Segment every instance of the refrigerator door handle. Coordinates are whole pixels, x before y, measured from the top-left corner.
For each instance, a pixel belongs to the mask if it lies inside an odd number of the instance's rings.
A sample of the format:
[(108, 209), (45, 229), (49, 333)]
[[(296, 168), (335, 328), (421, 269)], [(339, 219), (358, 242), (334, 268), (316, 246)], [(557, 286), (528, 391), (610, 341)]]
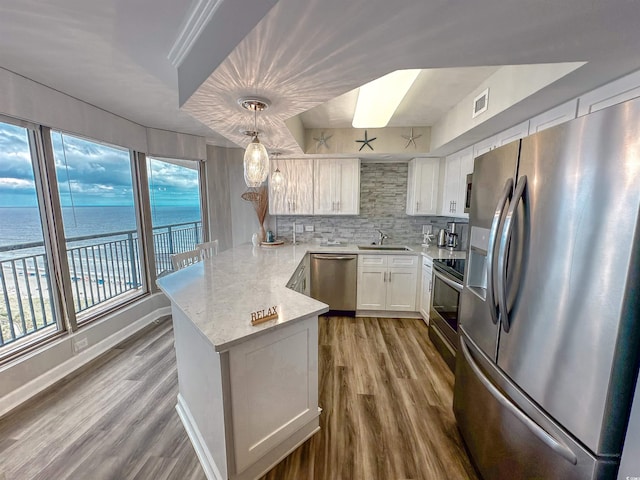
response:
[(465, 341), (464, 336), (460, 335), (460, 340), (461, 348), (463, 355), (471, 369), (478, 379), (495, 399), (507, 410), (515, 416), (519, 420), (541, 441), (556, 453), (574, 465), (577, 465), (577, 457), (574, 452), (546, 431), (531, 419), (512, 402), (497, 388), (486, 377), (473, 359), (469, 351)]
[(513, 188), (513, 179), (509, 178), (506, 182), (502, 193), (497, 204), (491, 226), (487, 251), (487, 302), (490, 308), (492, 322), (497, 325), (498, 319), (498, 314), (496, 308), (496, 300), (493, 286), (494, 282), (493, 262), (496, 246), (499, 226), (503, 211), (507, 201)]
[(499, 248), (498, 259), (498, 305), (502, 315), (502, 327), (504, 331), (508, 333), (510, 328), (509, 314), (507, 303), (507, 296), (506, 287), (508, 246), (510, 242), (514, 224), (513, 220), (527, 183), (527, 176), (525, 175), (518, 180), (513, 197), (505, 218), (504, 226)]

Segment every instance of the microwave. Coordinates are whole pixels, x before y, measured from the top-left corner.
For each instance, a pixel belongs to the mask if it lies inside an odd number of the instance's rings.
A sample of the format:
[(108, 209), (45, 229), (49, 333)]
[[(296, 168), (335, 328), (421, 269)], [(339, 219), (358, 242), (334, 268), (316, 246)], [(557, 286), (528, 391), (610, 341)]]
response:
[(465, 204), (464, 205), (464, 213), (469, 213), (471, 209), (471, 198), (472, 182), (473, 174), (471, 173), (466, 176)]

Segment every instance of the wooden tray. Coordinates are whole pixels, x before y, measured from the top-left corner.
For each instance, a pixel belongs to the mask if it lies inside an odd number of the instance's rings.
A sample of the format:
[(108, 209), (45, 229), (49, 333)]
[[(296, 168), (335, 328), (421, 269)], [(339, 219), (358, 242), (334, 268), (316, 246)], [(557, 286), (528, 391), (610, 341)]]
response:
[(272, 242), (261, 242), (261, 246), (268, 247), (280, 246), (284, 244), (284, 240), (276, 240)]

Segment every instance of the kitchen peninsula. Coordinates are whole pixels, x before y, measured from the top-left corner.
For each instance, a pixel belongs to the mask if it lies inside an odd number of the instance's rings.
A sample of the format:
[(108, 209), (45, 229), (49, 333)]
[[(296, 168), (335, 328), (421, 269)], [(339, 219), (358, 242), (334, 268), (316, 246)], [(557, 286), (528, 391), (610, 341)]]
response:
[[(302, 245), (265, 248), (243, 245), (159, 279), (158, 284), (171, 300), (179, 385), (177, 409), (181, 419), (209, 479), (252, 479), (260, 477), (319, 429), (318, 384), (318, 315), (328, 311), (327, 305), (287, 288), (287, 283), (307, 252), (359, 253), (357, 246), (323, 247), (316, 245)], [(401, 254), (417, 256), (423, 253), (431, 257), (458, 256), (462, 253), (433, 248), (426, 251), (419, 247)], [(251, 326), (252, 313), (273, 308), (278, 311), (278, 319)]]

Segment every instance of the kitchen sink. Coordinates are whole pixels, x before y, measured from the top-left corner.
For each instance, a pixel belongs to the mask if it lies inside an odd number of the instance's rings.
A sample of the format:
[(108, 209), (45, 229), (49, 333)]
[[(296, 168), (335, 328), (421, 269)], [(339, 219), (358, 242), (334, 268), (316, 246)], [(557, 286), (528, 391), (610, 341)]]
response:
[(381, 251), (379, 250), (390, 251), (412, 251), (412, 249), (408, 247), (404, 246), (390, 245), (358, 245), (358, 250), (374, 250)]

